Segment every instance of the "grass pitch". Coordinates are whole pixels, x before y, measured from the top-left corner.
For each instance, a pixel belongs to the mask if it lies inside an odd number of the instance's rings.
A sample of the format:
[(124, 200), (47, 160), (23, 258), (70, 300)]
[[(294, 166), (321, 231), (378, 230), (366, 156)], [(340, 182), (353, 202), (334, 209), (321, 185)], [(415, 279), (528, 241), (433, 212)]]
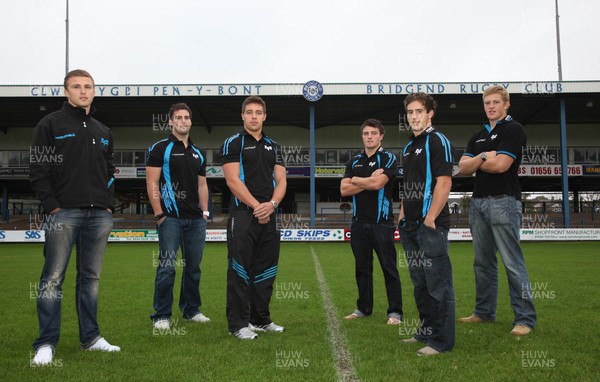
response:
[[(405, 325), (398, 327), (387, 326), (385, 289), (377, 259), (374, 264), (375, 305), (373, 316), (348, 323), (340, 318), (354, 310), (357, 293), (354, 277), (353, 259), (349, 243), (283, 243), (278, 274), (271, 304), (272, 319), (287, 328), (283, 334), (260, 334), (257, 340), (243, 342), (228, 336), (225, 316), (226, 244), (207, 243), (202, 264), (201, 292), (204, 312), (212, 321), (207, 324), (194, 324), (184, 321), (175, 303), (171, 331), (165, 332), (153, 331), (151, 319), (157, 243), (127, 244), (110, 243), (105, 257), (101, 282), (98, 318), (102, 334), (110, 342), (121, 346), (122, 352), (114, 354), (80, 351), (78, 341), (77, 318), (74, 303), (74, 255), (63, 288), (61, 336), (53, 364), (47, 367), (30, 367), (32, 352), (31, 344), (38, 334), (35, 293), (43, 262), (42, 244), (0, 244), (0, 292), (3, 314), (0, 323), (0, 380), (112, 380), (333, 381), (340, 377), (328, 322), (331, 312), (339, 319), (338, 333), (351, 360), (354, 375), (365, 381), (420, 380), (489, 380), (493, 381), (536, 380), (597, 380), (600, 369), (600, 343), (597, 339), (600, 329), (597, 271), (600, 267), (599, 243), (523, 243), (524, 250), (536, 301), (539, 324), (530, 336), (521, 338), (510, 337), (513, 316), (509, 302), (505, 273), (501, 264), (497, 322), (493, 324), (456, 324), (456, 348), (452, 352), (429, 358), (416, 357), (420, 345), (400, 344), (400, 339), (410, 336), (418, 317), (412, 294), (412, 284), (402, 260), (399, 267), (403, 290)], [(450, 243), (458, 317), (471, 314), (474, 303), (474, 279), (472, 265), (472, 247), (470, 243)], [(322, 270), (331, 305), (326, 309), (322, 293), (323, 286), (316, 276), (316, 260)], [(179, 266), (173, 300), (178, 301), (181, 270)]]

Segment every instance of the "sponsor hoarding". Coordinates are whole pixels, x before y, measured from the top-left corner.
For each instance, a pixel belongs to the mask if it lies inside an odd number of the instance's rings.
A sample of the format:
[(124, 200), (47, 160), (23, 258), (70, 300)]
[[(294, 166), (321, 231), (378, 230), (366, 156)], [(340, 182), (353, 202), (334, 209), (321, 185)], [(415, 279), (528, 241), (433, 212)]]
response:
[[(580, 228), (566, 229), (526, 229), (521, 229), (521, 241), (600, 241), (600, 229), (584, 229)], [(314, 242), (323, 241), (336, 242), (349, 241), (351, 236), (350, 229), (335, 228), (331, 229), (325, 228), (321, 229), (280, 229), (281, 241), (303, 241)], [(158, 242), (158, 230), (130, 230), (122, 229), (111, 231), (108, 242)], [(0, 230), (0, 243), (11, 243), (44, 242), (44, 230)], [(449, 241), (472, 241), (469, 228), (462, 229), (450, 229), (449, 236)], [(227, 242), (226, 230), (222, 230), (207, 230), (206, 242)], [(400, 241), (400, 233), (395, 231), (395, 241)]]

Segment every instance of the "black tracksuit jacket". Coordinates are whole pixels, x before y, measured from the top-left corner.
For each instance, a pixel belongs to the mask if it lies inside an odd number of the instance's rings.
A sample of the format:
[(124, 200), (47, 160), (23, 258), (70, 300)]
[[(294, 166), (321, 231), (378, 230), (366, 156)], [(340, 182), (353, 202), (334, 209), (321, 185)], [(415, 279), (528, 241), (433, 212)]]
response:
[(30, 151), (30, 181), (33, 189), (42, 203), (44, 211), (48, 213), (57, 208), (108, 208), (114, 211), (114, 186), (113, 137), (110, 129), (92, 117), (94, 108), (86, 116), (85, 109), (74, 107), (65, 101), (62, 109), (47, 115), (36, 126)]

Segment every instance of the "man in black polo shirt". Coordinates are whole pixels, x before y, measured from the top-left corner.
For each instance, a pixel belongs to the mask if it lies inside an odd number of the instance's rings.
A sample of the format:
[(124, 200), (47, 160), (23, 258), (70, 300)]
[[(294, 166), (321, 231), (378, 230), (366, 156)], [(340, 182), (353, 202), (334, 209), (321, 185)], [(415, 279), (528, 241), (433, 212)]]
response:
[(157, 266), (155, 283), (154, 304), (155, 313), (151, 316), (156, 330), (170, 330), (170, 318), (172, 313), (173, 293), (177, 252), (181, 245), (183, 272), (179, 303), (184, 319), (194, 322), (204, 323), (210, 321), (200, 310), (201, 302), (199, 287), (201, 272), (200, 267), (205, 241), (207, 220), (209, 216), (208, 205), (208, 189), (206, 179), (206, 158), (190, 139), (189, 134), (192, 125), (190, 108), (185, 103), (179, 103), (172, 106), (169, 112), (169, 121), (172, 131), (168, 138), (161, 140), (150, 147), (147, 154), (146, 180), (148, 196), (154, 212), (154, 217), (157, 221), (159, 238), (159, 252), (155, 262)]
[(489, 123), (471, 138), (459, 164), (460, 173), (467, 176), (476, 173), (474, 189), (469, 211), (469, 221), (474, 247), (474, 267), (476, 286), (476, 303), (474, 312), (471, 316), (460, 318), (460, 322), (467, 323), (495, 321), (498, 295), (498, 268), (496, 250), (500, 253), (507, 272), (511, 304), (515, 317), (511, 334), (517, 336), (528, 335), (536, 324), (537, 318), (527, 271), (520, 245), (521, 201), (521, 193), (517, 170), (521, 162), (522, 150), (526, 142), (526, 135), (523, 126), (515, 121), (507, 114), (510, 103), (508, 91), (500, 86), (493, 86), (486, 89), (483, 94), (484, 107)]
[(451, 265), (448, 253), (448, 235), (450, 216), (447, 200), (451, 189), (452, 161), (453, 148), (449, 140), (432, 126), (432, 121), (436, 108), (436, 104), (432, 97), (425, 93), (415, 93), (406, 97), (404, 104), (412, 132), (409, 143), (403, 149), (403, 182), (399, 226), (401, 241), (406, 254), (409, 271), (414, 287), (414, 294), (420, 320), (420, 326), (413, 338), (402, 340), (406, 343), (415, 343), (422, 342), (428, 345), (417, 351), (418, 355), (429, 356), (452, 350), (455, 342), (455, 304)]
[(227, 231), (228, 253), (227, 292), (227, 314), (229, 333), (240, 339), (255, 339), (257, 331), (283, 332), (284, 327), (274, 324), (270, 317), (269, 304), (277, 271), (280, 246), (280, 234), (276, 227), (276, 220), (274, 214), (286, 191), (286, 171), (282, 162), (280, 146), (261, 131), (266, 117), (266, 106), (261, 97), (252, 96), (245, 99), (242, 106), (242, 118), (245, 129), (225, 140), (221, 150), (221, 156), (225, 178), (232, 195)]
[(385, 133), (383, 124), (375, 119), (368, 119), (361, 125), (361, 132), (364, 148), (364, 152), (350, 159), (346, 165), (346, 170), (340, 186), (341, 197), (353, 196), (354, 214), (351, 229), (351, 245), (355, 260), (355, 274), (359, 295), (355, 311), (344, 318), (348, 320), (356, 319), (371, 315), (373, 308), (373, 250), (375, 250), (383, 272), (388, 300), (387, 324), (394, 325), (400, 324), (402, 317), (402, 300), (401, 285), (397, 267), (396, 252), (394, 242), (394, 227), (392, 192), (397, 172), (397, 163), (396, 156), (382, 148), (381, 143)]

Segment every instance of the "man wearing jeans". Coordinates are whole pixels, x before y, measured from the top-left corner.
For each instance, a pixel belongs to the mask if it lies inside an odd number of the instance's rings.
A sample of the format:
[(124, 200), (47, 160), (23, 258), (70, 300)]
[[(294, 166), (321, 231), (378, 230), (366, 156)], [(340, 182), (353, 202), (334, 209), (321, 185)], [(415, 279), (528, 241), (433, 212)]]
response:
[(403, 165), (402, 202), (400, 212), (399, 231), (414, 289), (414, 295), (419, 315), (420, 326), (412, 338), (404, 339), (403, 343), (417, 343), (422, 342), (427, 345), (416, 352), (421, 356), (430, 356), (453, 350), (455, 341), (455, 304), (451, 264), (448, 252), (448, 231), (450, 223), (450, 215), (447, 201), (451, 189), (452, 161), (453, 148), (449, 140), (432, 126), (432, 121), (436, 108), (436, 104), (432, 97), (425, 93), (415, 93), (406, 97), (404, 104), (412, 132), (409, 143), (403, 149)]
[(86, 350), (113, 352), (121, 351), (119, 347), (111, 345), (101, 336), (96, 318), (98, 297), (99, 279), (106, 245), (112, 226), (112, 212), (114, 208), (114, 192), (113, 139), (111, 130), (91, 116), (96, 111), (91, 106), (95, 93), (94, 80), (88, 72), (79, 69), (67, 73), (64, 82), (64, 92), (67, 98), (61, 109), (44, 117), (35, 128), (30, 153), (30, 179), (32, 187), (40, 199), (45, 213), (44, 265), (37, 294), (37, 307), (39, 326), (39, 337), (33, 344), (36, 353), (32, 363), (36, 365), (51, 365), (60, 332), (62, 286), (73, 246), (76, 243), (76, 306), (79, 322), (79, 335), (81, 347)]
[(192, 123), (190, 107), (183, 103), (177, 103), (170, 108), (168, 117), (172, 132), (168, 138), (161, 140), (150, 147), (147, 154), (146, 180), (148, 197), (153, 209), (159, 235), (159, 253), (154, 258), (157, 268), (155, 282), (154, 305), (155, 312), (151, 317), (154, 323), (154, 328), (160, 330), (169, 330), (172, 309), (177, 253), (180, 246), (182, 250), (182, 263), (183, 271), (179, 303), (184, 319), (194, 322), (204, 323), (211, 320), (200, 312), (201, 301), (199, 286), (201, 273), (200, 266), (205, 243), (207, 219), (209, 218), (208, 203), (208, 189), (206, 179), (206, 158), (192, 142), (189, 136)]
[(397, 160), (395, 155), (383, 149), (381, 145), (385, 131), (382, 123), (375, 119), (368, 119), (361, 125), (361, 134), (364, 148), (364, 152), (352, 158), (346, 165), (345, 173), (340, 186), (341, 197), (352, 196), (354, 204), (354, 214), (351, 229), (351, 245), (355, 261), (355, 275), (359, 294), (355, 311), (344, 317), (347, 321), (371, 315), (373, 310), (373, 249), (376, 253), (383, 272), (388, 300), (387, 325), (397, 325), (401, 323), (402, 315), (402, 298), (400, 278), (398, 272), (394, 236), (395, 227), (394, 223), (392, 193), (397, 172)]
[(532, 296), (528, 275), (520, 245), (521, 201), (521, 192), (517, 172), (522, 156), (522, 150), (526, 142), (526, 135), (522, 125), (512, 119), (507, 113), (510, 106), (509, 93), (502, 86), (493, 86), (486, 89), (483, 94), (484, 107), (489, 123), (471, 138), (459, 164), (460, 173), (467, 176), (476, 173), (473, 195), (469, 211), (469, 221), (475, 253), (474, 264), (476, 287), (476, 299), (475, 310), (471, 316), (460, 318), (459, 322), (470, 323), (495, 321), (498, 293), (498, 269), (496, 251), (500, 253), (507, 272), (511, 303), (515, 316), (511, 335), (521, 336), (529, 334), (535, 326), (537, 318)]

